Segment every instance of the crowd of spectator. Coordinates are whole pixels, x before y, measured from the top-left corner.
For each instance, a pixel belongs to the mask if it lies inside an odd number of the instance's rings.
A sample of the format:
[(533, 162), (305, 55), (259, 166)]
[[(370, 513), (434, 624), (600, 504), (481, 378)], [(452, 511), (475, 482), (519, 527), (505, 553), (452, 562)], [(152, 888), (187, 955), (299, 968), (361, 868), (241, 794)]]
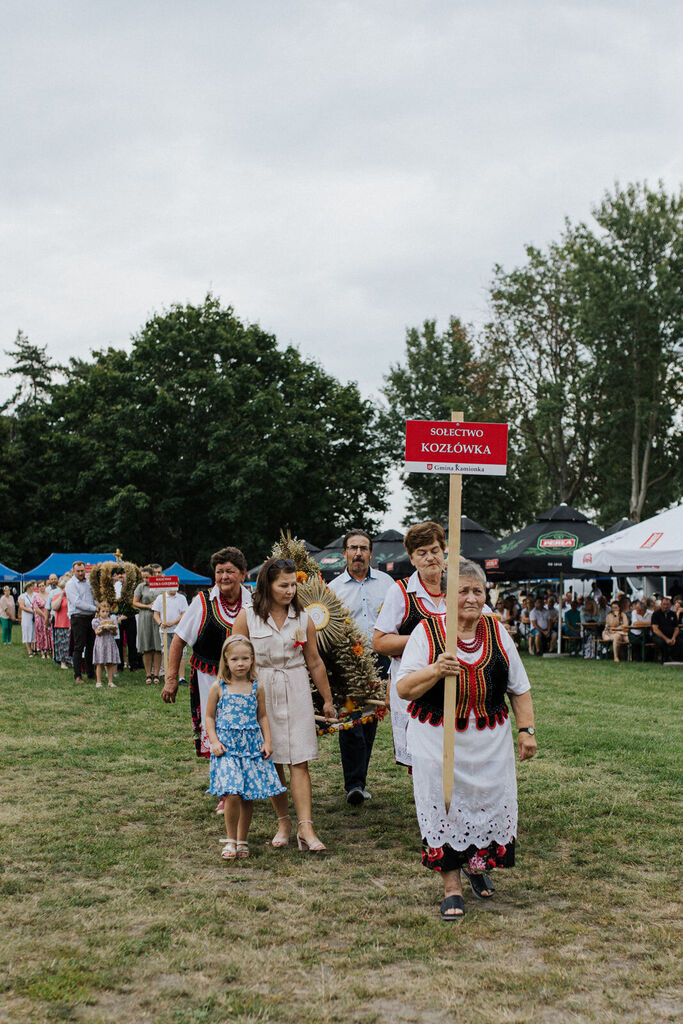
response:
[(163, 618), (163, 595), (148, 586), (150, 574), (161, 575), (161, 567), (154, 563), (141, 569), (142, 581), (135, 590), (132, 604), (127, 603), (123, 594), (124, 568), (115, 566), (110, 570), (116, 601), (110, 606), (97, 605), (84, 562), (75, 562), (71, 570), (60, 577), (53, 573), (44, 581), (27, 581), (19, 595), (8, 585), (4, 585), (0, 599), (0, 618), (3, 645), (11, 645), (13, 624), (21, 627), (22, 641), (30, 658), (50, 659), (63, 670), (72, 669), (76, 681), (81, 682), (85, 676), (101, 685), (102, 669), (106, 668), (109, 685), (114, 686), (113, 679), (123, 668), (134, 671), (145, 666), (147, 684), (159, 683), (163, 675), (162, 656), (164, 631), (170, 644), (176, 627), (188, 606), (185, 596), (177, 590), (166, 590), (166, 619)]
[[(612, 658), (617, 662), (627, 660), (683, 661), (683, 596), (656, 595), (631, 601), (623, 592), (610, 602), (596, 585), (592, 593), (580, 597), (569, 591), (560, 597), (553, 589), (498, 596), (492, 611), (521, 650), (537, 656), (558, 651), (559, 623), (562, 615), (562, 651), (588, 658)], [(12, 624), (20, 625), (28, 656), (52, 659), (62, 670), (73, 668), (74, 678), (81, 682), (84, 671), (88, 678), (96, 678), (93, 654), (97, 634), (92, 625), (97, 607), (83, 563), (76, 562), (71, 570), (59, 578), (53, 572), (46, 581), (28, 581), (19, 595), (5, 584), (0, 597), (0, 622), (3, 646), (11, 643)], [(166, 591), (166, 622), (162, 622), (163, 600), (160, 593), (149, 588), (149, 576), (161, 574), (161, 567), (153, 562), (141, 570), (142, 579), (136, 588), (131, 605), (122, 596), (124, 568), (112, 568), (112, 579), (117, 600), (111, 610), (118, 656), (115, 670), (144, 668), (147, 685), (158, 684), (163, 676), (162, 656), (164, 627), (169, 645), (188, 604), (181, 591)], [(183, 659), (180, 675), (184, 683), (185, 664)]]
[(554, 591), (548, 590), (535, 596), (523, 590), (517, 595), (500, 596), (495, 603), (493, 614), (513, 637), (520, 648), (535, 656), (557, 652), (560, 620), (562, 615), (562, 650), (588, 658), (612, 657), (614, 661), (655, 659), (663, 661), (683, 661), (683, 596), (670, 597), (657, 595), (632, 601), (621, 592), (611, 602), (596, 588), (591, 595), (578, 596), (569, 591), (560, 598)]

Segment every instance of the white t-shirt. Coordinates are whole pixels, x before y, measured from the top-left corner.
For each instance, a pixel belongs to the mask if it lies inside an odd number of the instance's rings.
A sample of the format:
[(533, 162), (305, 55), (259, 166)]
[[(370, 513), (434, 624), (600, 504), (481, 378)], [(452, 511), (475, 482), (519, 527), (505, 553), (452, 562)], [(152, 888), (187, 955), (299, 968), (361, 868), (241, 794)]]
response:
[[(172, 622), (187, 611), (188, 607), (187, 600), (184, 595), (179, 592), (172, 596), (168, 594), (166, 596), (166, 621)], [(155, 600), (152, 606), (152, 610), (157, 612), (160, 616), (163, 624), (164, 619), (163, 612), (163, 594), (160, 594)], [(167, 635), (173, 635), (179, 623), (174, 626), (169, 626), (167, 630)]]

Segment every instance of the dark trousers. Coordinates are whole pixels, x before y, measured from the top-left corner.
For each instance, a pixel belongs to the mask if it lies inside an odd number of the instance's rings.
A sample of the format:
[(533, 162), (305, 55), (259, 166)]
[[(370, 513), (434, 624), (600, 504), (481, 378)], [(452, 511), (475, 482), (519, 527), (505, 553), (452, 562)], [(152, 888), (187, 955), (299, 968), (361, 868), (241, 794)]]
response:
[(94, 615), (83, 615), (71, 615), (71, 629), (73, 645), (73, 659), (74, 679), (83, 678), (82, 666), (84, 661), (86, 674), (92, 679), (94, 675), (93, 662), (94, 632), (92, 628), (92, 622)]
[(670, 645), (653, 633), (653, 640), (657, 649), (662, 654), (662, 661), (670, 661), (668, 660), (678, 661), (683, 660), (683, 643), (680, 634), (674, 645)]
[(356, 788), (365, 789), (370, 758), (377, 728), (377, 722), (373, 721), (367, 724), (356, 726), (348, 730), (340, 730), (339, 735), (339, 742), (345, 789), (347, 793)]
[(134, 615), (131, 615), (119, 622), (119, 638), (117, 642), (122, 667), (124, 664), (123, 647), (125, 642), (127, 649), (128, 664), (132, 671), (140, 667), (140, 659), (136, 647), (137, 635), (136, 620)]

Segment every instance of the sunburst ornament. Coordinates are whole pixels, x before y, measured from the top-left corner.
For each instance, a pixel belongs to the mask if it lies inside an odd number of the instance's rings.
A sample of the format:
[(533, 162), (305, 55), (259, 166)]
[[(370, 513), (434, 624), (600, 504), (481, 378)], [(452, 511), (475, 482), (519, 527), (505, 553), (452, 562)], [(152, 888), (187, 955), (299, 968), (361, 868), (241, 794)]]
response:
[[(366, 639), (360, 632), (351, 612), (327, 586), (320, 573), (320, 567), (307, 551), (304, 542), (292, 537), (290, 533), (281, 532), (280, 541), (273, 546), (272, 555), (293, 560), (296, 565), (298, 594), (315, 627), (318, 647), (325, 663), (334, 701), (339, 710), (339, 722), (331, 726), (320, 724), (318, 730), (319, 734), (350, 728), (356, 724), (349, 716), (355, 712), (362, 711), (362, 723), (381, 719), (386, 712), (384, 684), (378, 678), (377, 665)], [(312, 686), (314, 704), (320, 705), (319, 692)]]

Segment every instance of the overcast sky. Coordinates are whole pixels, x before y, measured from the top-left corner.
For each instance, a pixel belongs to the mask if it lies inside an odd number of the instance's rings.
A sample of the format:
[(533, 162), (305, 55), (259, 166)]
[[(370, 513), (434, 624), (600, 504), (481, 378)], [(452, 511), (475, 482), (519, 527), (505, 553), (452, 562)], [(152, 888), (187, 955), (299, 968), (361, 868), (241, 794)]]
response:
[(663, 181), (673, 191), (683, 178), (681, 115), (681, 3), (626, 0), (390, 0), (310, 0), (196, 0), (192, 3), (4, 0), (2, 25), (2, 168), (0, 172), (0, 351), (11, 345), (19, 327), (59, 361), (107, 345), (125, 347), (150, 315), (174, 303), (201, 302), (207, 291), (340, 377), (358, 380), (365, 395), (377, 391), (389, 364), (402, 358), (405, 328), (436, 316), (444, 327), (451, 313), (478, 324), (486, 318), (486, 291), (494, 262), (511, 268), (523, 261), (525, 243), (545, 245), (560, 234), (565, 216), (581, 221), (614, 181)]

